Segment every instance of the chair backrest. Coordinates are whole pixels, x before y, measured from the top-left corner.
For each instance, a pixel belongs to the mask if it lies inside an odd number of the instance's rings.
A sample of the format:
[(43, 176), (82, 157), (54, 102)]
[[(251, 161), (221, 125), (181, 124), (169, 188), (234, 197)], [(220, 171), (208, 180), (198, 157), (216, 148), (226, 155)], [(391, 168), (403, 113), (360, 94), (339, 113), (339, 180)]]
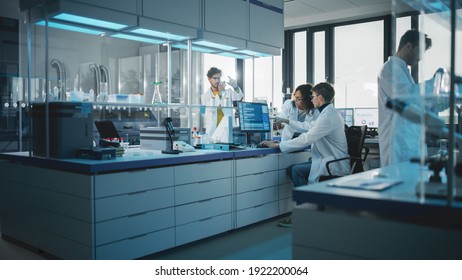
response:
[[(346, 131), (346, 135), (348, 147), (348, 153), (351, 158), (350, 162), (352, 173), (356, 173), (364, 171), (362, 162), (361, 157), (362, 159), (362, 153), (365, 140), (366, 136), (367, 126), (366, 125), (362, 126), (350, 126)], [(354, 160), (358, 158), (360, 160)]]

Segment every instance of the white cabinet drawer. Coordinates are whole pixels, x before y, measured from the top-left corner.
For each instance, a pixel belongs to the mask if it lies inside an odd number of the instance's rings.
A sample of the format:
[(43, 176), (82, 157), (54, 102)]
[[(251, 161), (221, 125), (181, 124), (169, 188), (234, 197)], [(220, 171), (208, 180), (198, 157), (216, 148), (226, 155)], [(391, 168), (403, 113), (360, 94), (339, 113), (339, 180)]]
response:
[[(34, 187), (16, 182), (8, 182), (6, 186), (5, 182), (4, 182), (0, 183), (5, 185), (0, 186), (0, 197), (8, 201), (13, 201), (18, 202), (27, 206), (32, 206), (62, 215), (70, 217), (87, 222), (91, 222), (93, 218), (92, 207), (93, 204), (91, 199), (66, 194), (61, 192), (51, 191), (47, 189)], [(22, 209), (19, 203), (17, 209)]]
[(220, 161), (208, 162), (175, 166), (174, 168), (175, 172), (175, 185), (178, 185), (219, 179), (225, 178), (232, 177), (232, 163), (231, 159), (226, 161)]
[(171, 248), (175, 246), (175, 231), (172, 227), (168, 229), (134, 237), (116, 242), (96, 247), (96, 259), (134, 259)]
[(285, 154), (280, 154), (279, 157), (279, 169), (284, 169), (291, 165), (296, 163), (307, 162), (311, 155), (311, 153), (309, 152), (299, 152), (295, 153)]
[(201, 201), (176, 207), (175, 213), (176, 217), (176, 225), (180, 225), (205, 219), (227, 213), (231, 213), (231, 196), (217, 198)]
[(267, 187), (274, 186), (278, 184), (278, 170), (273, 171), (248, 175), (242, 176), (236, 178), (236, 187), (237, 193), (240, 193), (250, 191)]
[(184, 225), (178, 226), (176, 229), (176, 244), (177, 246), (197, 240), (218, 234), (232, 229), (232, 217), (230, 213), (218, 216), (207, 219)]
[(294, 203), (291, 198), (284, 198), (286, 199), (279, 200), (279, 212), (280, 216), (282, 214), (288, 213), (292, 211), (294, 206)]
[(291, 178), (287, 175), (286, 169), (281, 169), (283, 170), (279, 170), (279, 182), (277, 183), (282, 184), (292, 183), (292, 182)]
[(239, 210), (251, 207), (278, 200), (278, 186), (266, 188), (249, 192), (238, 194), (236, 200), (237, 206), (237, 210)]
[(172, 207), (174, 204), (174, 190), (173, 186), (168, 188), (165, 188), (139, 192), (116, 196), (98, 199), (95, 200), (95, 218), (96, 222), (115, 218), (122, 217), (168, 207)]
[(278, 202), (277, 201), (269, 203), (255, 207), (254, 207), (238, 211), (236, 217), (236, 223), (238, 228), (267, 219), (274, 217), (278, 215)]
[(236, 175), (239, 176), (252, 174), (270, 171), (278, 169), (278, 155), (271, 154), (273, 155), (268, 155), (260, 157), (241, 159), (236, 160)]
[(96, 246), (128, 238), (135, 236), (174, 227), (174, 207), (154, 211), (146, 212), (121, 218), (110, 220), (96, 224)]
[(95, 198), (110, 196), (121, 194), (137, 192), (157, 188), (162, 188), (172, 186), (174, 185), (173, 180), (173, 167), (168, 167), (166, 168), (146, 169), (108, 174), (96, 175), (95, 178)]
[(286, 183), (288, 184), (279, 185), (279, 199), (288, 198), (292, 198), (292, 197), (293, 190), (294, 188), (292, 183)]
[(20, 165), (6, 161), (1, 164), (1, 179), (3, 184), (9, 181), (24, 185), (33, 186), (40, 189), (44, 189), (74, 196), (86, 198), (91, 198), (93, 194), (92, 190), (93, 182), (93, 177), (90, 175), (86, 175), (69, 172), (61, 171), (53, 169), (43, 168), (25, 165)]
[(189, 184), (175, 186), (175, 204), (179, 205), (218, 197), (231, 195), (232, 189), (232, 178), (226, 178), (225, 179), (215, 180)]

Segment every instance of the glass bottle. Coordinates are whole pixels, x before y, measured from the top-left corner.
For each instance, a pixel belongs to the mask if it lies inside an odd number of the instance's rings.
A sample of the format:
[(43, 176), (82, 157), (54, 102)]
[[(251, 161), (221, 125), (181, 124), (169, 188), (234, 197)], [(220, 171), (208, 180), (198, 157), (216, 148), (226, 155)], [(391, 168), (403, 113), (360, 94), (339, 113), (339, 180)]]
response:
[(152, 83), (154, 86), (154, 90), (152, 98), (152, 104), (158, 103), (162, 103), (162, 99), (160, 91), (160, 84), (163, 82), (154, 82)]
[(447, 146), (448, 140), (446, 139), (440, 139), (439, 144), (440, 142), (440, 147), (436, 154), (438, 158), (447, 158), (448, 154)]

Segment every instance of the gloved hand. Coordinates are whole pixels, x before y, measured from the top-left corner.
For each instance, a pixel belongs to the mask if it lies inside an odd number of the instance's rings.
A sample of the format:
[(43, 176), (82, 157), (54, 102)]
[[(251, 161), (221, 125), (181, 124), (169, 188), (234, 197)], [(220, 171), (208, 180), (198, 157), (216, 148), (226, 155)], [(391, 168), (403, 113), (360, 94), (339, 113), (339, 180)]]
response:
[(289, 119), (285, 118), (277, 117), (275, 118), (273, 123), (277, 125), (280, 124), (284, 123), (289, 124)]
[(229, 80), (228, 84), (234, 89), (238, 88), (237, 81), (228, 76)]

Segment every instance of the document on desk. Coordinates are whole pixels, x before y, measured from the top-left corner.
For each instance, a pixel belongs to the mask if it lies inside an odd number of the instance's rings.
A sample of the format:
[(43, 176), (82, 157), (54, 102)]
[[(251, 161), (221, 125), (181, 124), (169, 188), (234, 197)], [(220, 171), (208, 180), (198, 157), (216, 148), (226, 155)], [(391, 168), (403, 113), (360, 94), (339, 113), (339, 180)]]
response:
[(349, 179), (339, 180), (335, 182), (326, 184), (330, 187), (336, 187), (356, 189), (380, 191), (401, 183), (402, 181), (398, 179), (384, 178), (373, 178), (369, 179), (363, 178), (358, 178), (354, 179)]

